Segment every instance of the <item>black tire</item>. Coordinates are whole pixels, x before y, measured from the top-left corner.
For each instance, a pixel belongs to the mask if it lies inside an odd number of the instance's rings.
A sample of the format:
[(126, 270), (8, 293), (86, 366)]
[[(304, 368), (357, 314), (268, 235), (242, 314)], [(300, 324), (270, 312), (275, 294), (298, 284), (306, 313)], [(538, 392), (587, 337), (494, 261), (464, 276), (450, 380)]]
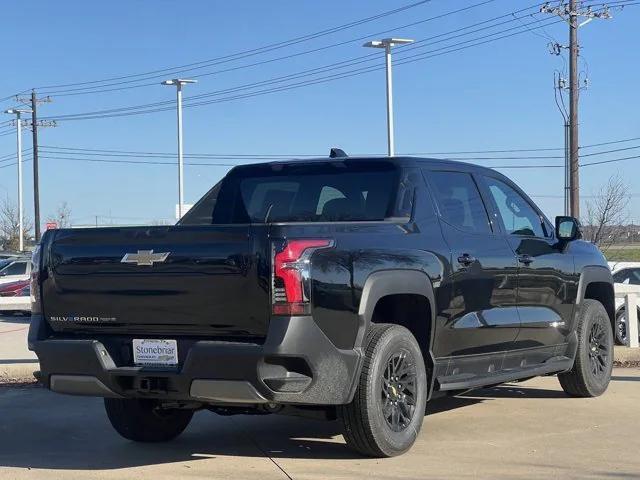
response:
[[(621, 345), (625, 346), (628, 345), (628, 340), (627, 336), (628, 332), (628, 323), (625, 309), (621, 308), (616, 314), (615, 327), (615, 341), (617, 345)], [(640, 307), (638, 310), (638, 318), (640, 318)]]
[(573, 367), (570, 371), (558, 375), (561, 386), (568, 395), (576, 397), (597, 397), (606, 391), (610, 380), (613, 363), (613, 334), (609, 317), (603, 305), (595, 300), (587, 299), (582, 302), (577, 320), (577, 326), (578, 346)]
[(160, 409), (157, 401), (148, 399), (117, 399), (105, 398), (104, 402), (107, 415), (114, 429), (122, 436), (127, 439), (138, 442), (161, 442), (171, 440), (183, 432), (188, 425), (193, 415), (193, 410), (171, 409)]
[(401, 326), (385, 324), (374, 324), (368, 332), (364, 344), (365, 349), (363, 366), (356, 391), (352, 403), (339, 407), (339, 412), (343, 425), (343, 435), (348, 446), (364, 455), (374, 457), (390, 457), (404, 453), (414, 444), (422, 425), (426, 404), (428, 384), (425, 366), (419, 345), (410, 331)]

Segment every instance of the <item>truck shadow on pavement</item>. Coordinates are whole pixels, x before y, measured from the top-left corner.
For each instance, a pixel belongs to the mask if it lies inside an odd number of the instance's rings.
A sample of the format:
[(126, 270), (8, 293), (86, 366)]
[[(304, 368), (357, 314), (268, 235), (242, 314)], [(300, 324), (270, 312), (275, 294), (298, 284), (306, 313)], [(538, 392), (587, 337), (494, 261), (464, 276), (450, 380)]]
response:
[[(0, 411), (4, 412), (0, 420), (0, 467), (64, 470), (87, 470), (114, 469), (229, 457), (256, 457), (318, 459), (363, 459), (347, 448), (341, 436), (341, 424), (337, 421), (329, 422), (276, 415), (223, 417), (205, 411), (197, 413), (185, 433), (172, 442), (157, 444), (136, 444), (119, 437), (109, 424), (100, 399), (63, 396), (38, 388), (0, 390)], [(493, 398), (524, 395), (536, 398), (555, 398), (558, 392), (529, 388), (498, 387), (476, 391), (466, 396), (438, 398), (428, 404), (427, 417), (489, 401)]]
[(15, 324), (29, 324), (31, 319), (30, 315), (16, 314), (12, 314), (0, 313), (0, 324), (4, 323)]

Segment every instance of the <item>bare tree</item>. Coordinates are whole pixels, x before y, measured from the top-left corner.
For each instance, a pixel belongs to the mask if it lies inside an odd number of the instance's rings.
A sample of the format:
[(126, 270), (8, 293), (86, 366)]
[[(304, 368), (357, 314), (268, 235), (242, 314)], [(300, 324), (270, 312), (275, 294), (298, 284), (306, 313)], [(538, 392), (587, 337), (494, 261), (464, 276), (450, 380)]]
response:
[(629, 217), (628, 206), (630, 199), (629, 189), (619, 176), (612, 176), (594, 197), (593, 200), (587, 202), (587, 216), (584, 231), (586, 239), (595, 244), (602, 250), (606, 250), (624, 235), (624, 226), (627, 222)]
[[(19, 220), (18, 209), (16, 205), (7, 198), (0, 203), (0, 243), (3, 244), (5, 249), (16, 251), (19, 249)], [(25, 218), (23, 221), (23, 235), (25, 239), (30, 238), (33, 225), (31, 221)]]
[(66, 228), (71, 226), (71, 218), (72, 212), (69, 206), (66, 201), (60, 204), (56, 210), (55, 214), (48, 216), (47, 221), (56, 223), (57, 228)]

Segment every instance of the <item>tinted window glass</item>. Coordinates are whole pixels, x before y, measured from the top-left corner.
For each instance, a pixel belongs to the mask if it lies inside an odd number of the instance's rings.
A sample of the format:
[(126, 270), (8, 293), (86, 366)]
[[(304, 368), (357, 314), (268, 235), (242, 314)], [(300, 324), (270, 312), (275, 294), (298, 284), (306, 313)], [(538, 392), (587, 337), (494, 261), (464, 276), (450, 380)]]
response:
[(434, 187), (441, 216), (448, 223), (463, 230), (473, 232), (491, 232), (487, 213), (476, 184), (470, 174), (461, 172), (431, 172), (427, 171), (426, 175), (430, 177)]
[(357, 221), (379, 221), (392, 216), (395, 210), (393, 201), (398, 183), (399, 173), (394, 164), (381, 161), (357, 161), (353, 161), (276, 164), (258, 165), (236, 168), (223, 180), (215, 202), (211, 202), (206, 196), (187, 214), (181, 224), (212, 224), (288, 222)]
[(5, 267), (1, 272), (0, 270), (0, 274), (7, 275), (26, 275), (27, 263), (25, 262), (15, 262)]
[(529, 203), (515, 190), (512, 187), (501, 181), (491, 177), (485, 177), (490, 192), (497, 206), (498, 212), (505, 230), (508, 234), (544, 237), (546, 232), (543, 227), (542, 219)]
[(210, 191), (187, 212), (179, 223), (185, 225), (196, 225), (211, 224), (212, 215), (216, 204), (218, 195), (220, 190), (221, 182), (218, 182)]

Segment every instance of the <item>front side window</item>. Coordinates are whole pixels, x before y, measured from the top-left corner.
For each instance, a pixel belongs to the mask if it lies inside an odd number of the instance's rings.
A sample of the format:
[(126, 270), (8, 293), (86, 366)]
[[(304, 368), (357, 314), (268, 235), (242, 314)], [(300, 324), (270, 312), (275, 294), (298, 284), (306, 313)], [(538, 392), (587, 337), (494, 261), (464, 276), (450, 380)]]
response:
[(621, 283), (635, 285), (640, 285), (640, 269), (625, 269), (615, 273), (613, 276), (614, 283)]
[(425, 174), (430, 178), (434, 188), (441, 217), (447, 223), (462, 230), (477, 233), (487, 233), (491, 232), (488, 215), (476, 184), (474, 180), (470, 174), (462, 172), (438, 171), (426, 171)]
[(517, 235), (541, 237), (545, 237), (546, 233), (543, 226), (543, 220), (536, 210), (513, 188), (500, 180), (490, 177), (484, 177), (491, 195), (495, 203), (505, 231), (508, 235)]

